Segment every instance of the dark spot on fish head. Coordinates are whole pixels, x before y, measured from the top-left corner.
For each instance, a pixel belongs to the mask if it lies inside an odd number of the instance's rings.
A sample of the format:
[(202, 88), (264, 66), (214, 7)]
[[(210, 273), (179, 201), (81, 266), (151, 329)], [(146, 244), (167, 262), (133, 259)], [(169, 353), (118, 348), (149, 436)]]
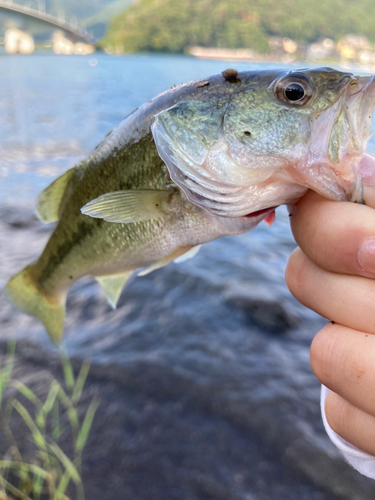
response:
[(222, 74), (226, 81), (230, 83), (237, 83), (241, 81), (237, 78), (238, 76), (238, 72), (236, 69), (228, 68), (222, 72)]
[(244, 134), (247, 136), (251, 136), (251, 132), (249, 131), (244, 131)]
[(72, 274), (71, 276), (70, 274), (69, 279), (71, 279), (72, 281), (73, 277)]

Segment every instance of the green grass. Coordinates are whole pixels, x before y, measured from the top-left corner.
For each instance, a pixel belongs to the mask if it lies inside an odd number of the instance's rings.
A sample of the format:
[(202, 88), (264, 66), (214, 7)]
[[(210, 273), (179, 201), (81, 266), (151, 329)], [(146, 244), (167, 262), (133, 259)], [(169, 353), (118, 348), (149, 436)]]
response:
[[(0, 457), (0, 500), (69, 500), (74, 497), (78, 500), (84, 500), (84, 491), (81, 476), (82, 455), (99, 402), (94, 397), (83, 417), (79, 418), (77, 409), (89, 370), (89, 363), (83, 363), (76, 378), (66, 351), (60, 351), (65, 384), (60, 384), (52, 375), (48, 393), (43, 402), (27, 385), (12, 377), (15, 354), (15, 343), (11, 342), (8, 346), (6, 361), (0, 368), (0, 426), (9, 448)], [(21, 453), (12, 429), (12, 417), (15, 413), (19, 415), (26, 426), (29, 440), (32, 444), (32, 453), (24, 456)], [(59, 447), (59, 441), (62, 434), (69, 431), (71, 435), (70, 452), (69, 456)], [(27, 401), (26, 406), (22, 403), (23, 399)], [(26, 409), (31, 406), (32, 410)]]

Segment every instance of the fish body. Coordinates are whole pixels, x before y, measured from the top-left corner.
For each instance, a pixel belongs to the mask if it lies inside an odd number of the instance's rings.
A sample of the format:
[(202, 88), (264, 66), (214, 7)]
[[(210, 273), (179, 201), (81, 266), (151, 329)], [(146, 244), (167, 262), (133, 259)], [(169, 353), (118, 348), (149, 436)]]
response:
[(171, 261), (192, 254), (198, 246), (221, 236), (246, 233), (264, 219), (271, 220), (275, 206), (294, 203), (310, 188), (333, 200), (361, 201), (361, 183), (358, 166), (368, 139), (374, 96), (373, 78), (358, 78), (326, 68), (294, 72), (278, 71), (244, 72), (227, 77), (219, 75), (171, 89), (136, 110), (107, 135), (88, 158), (52, 183), (39, 197), (37, 210), (42, 222), (58, 222), (40, 258), (9, 281), (6, 292), (11, 301), (23, 311), (39, 318), (54, 341), (59, 342), (63, 332), (66, 296), (73, 283), (85, 275), (95, 275), (114, 307), (129, 276), (138, 268), (149, 266), (148, 271), (161, 267)]

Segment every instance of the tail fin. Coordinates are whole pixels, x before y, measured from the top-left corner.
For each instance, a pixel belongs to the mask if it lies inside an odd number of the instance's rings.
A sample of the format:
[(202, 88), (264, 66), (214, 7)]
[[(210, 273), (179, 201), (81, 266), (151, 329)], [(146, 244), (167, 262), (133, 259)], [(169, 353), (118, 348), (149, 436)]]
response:
[(48, 296), (39, 289), (35, 280), (32, 275), (33, 265), (29, 265), (18, 274), (11, 278), (5, 289), (6, 294), (12, 303), (19, 309), (25, 313), (38, 318), (44, 325), (52, 341), (57, 344), (60, 342), (63, 334), (65, 311), (65, 301), (60, 297)]

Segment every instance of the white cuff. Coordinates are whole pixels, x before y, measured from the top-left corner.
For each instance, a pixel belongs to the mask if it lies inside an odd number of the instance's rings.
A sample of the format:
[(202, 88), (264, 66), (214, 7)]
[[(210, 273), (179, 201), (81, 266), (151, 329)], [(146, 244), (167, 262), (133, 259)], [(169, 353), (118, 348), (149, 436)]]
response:
[(327, 421), (325, 413), (325, 401), (327, 396), (330, 391), (326, 387), (322, 385), (321, 392), (321, 410), (324, 427), (329, 437), (333, 443), (341, 452), (348, 463), (355, 469), (362, 474), (372, 479), (375, 479), (375, 457), (368, 454), (358, 449), (342, 438), (330, 427)]

